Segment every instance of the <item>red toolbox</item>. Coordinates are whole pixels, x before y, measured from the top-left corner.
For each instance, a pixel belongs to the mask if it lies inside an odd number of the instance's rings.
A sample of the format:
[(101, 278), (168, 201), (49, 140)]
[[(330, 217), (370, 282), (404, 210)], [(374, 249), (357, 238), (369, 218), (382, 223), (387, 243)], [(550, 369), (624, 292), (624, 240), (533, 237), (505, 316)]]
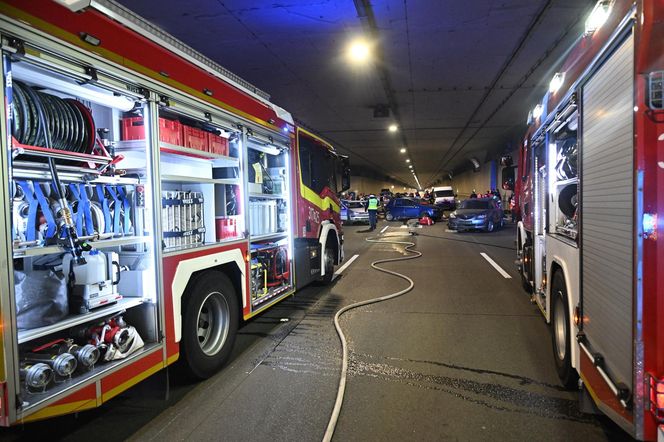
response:
[(182, 125), (183, 129), (184, 147), (190, 148), (203, 151), (209, 151), (208, 146), (208, 139), (207, 132), (196, 128), (185, 125)]
[[(182, 124), (178, 121), (159, 118), (159, 135), (160, 141), (180, 146), (183, 144), (182, 135)], [(122, 140), (142, 140), (146, 139), (144, 121), (142, 117), (130, 117), (122, 119)]]
[(235, 217), (226, 217), (220, 216), (216, 218), (216, 237), (218, 241), (228, 238), (233, 238), (237, 236), (237, 225)]
[(208, 139), (209, 151), (212, 153), (228, 156), (228, 139), (220, 136), (213, 133), (208, 133)]

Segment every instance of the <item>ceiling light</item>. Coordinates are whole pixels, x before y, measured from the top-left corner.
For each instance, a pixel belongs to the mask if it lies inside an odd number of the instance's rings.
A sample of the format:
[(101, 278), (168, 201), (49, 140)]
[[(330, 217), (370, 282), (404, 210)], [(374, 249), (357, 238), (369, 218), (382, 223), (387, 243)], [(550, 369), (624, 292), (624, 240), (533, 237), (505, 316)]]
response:
[(549, 87), (549, 91), (550, 93), (554, 93), (558, 91), (562, 85), (564, 81), (565, 74), (563, 73), (557, 72), (553, 77), (550, 83)]
[(410, 163), (412, 161), (410, 159), (406, 159), (406, 163)]
[(404, 147), (400, 149), (400, 153), (406, 153), (407, 149)]
[(536, 105), (532, 112), (533, 116), (535, 119), (539, 119), (542, 116), (543, 112), (543, 107), (541, 104), (537, 104), (539, 105)]
[(586, 35), (590, 34), (599, 28), (605, 23), (608, 18), (610, 14), (610, 0), (599, 0), (596, 4), (591, 13), (588, 17), (585, 23), (585, 31)]
[(348, 56), (351, 61), (356, 63), (360, 63), (368, 61), (370, 57), (370, 49), (369, 45), (365, 40), (361, 39), (357, 39), (351, 43), (348, 49)]
[(388, 131), (391, 132), (396, 132), (398, 130), (398, 126), (396, 124), (392, 124), (388, 127)]

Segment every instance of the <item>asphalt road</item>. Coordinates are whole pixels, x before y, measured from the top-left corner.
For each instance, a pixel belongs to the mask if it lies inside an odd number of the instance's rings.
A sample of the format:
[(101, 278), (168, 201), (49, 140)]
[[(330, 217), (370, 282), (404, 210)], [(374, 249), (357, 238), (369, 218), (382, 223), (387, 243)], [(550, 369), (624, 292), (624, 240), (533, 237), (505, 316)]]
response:
[[(514, 266), (513, 225), (492, 234), (447, 232), (443, 223), (417, 230), (418, 236), (411, 237), (424, 257), (384, 266), (408, 275), (415, 281), (415, 289), (399, 298), (350, 311), (341, 319), (350, 349), (349, 375), (345, 398), (334, 440), (569, 440), (595, 441), (628, 439), (606, 418), (580, 413), (576, 393), (561, 390), (554, 370), (549, 331), (541, 315), (522, 290)], [(331, 319), (341, 306), (401, 290), (407, 282), (371, 269), (370, 262), (403, 254), (403, 246), (366, 243), (366, 227), (350, 226), (345, 229), (347, 259), (360, 255), (329, 287), (309, 287), (245, 324), (240, 330), (232, 360), (225, 369), (211, 379), (197, 384), (182, 384), (173, 370), (161, 372), (96, 410), (1, 431), (1, 440), (68, 440), (75, 441), (158, 440), (321, 441), (335, 400), (341, 356), (340, 345)], [(380, 237), (404, 239), (408, 231), (396, 223), (381, 222), (373, 235), (389, 225)], [(484, 253), (512, 278), (505, 278), (480, 253)]]

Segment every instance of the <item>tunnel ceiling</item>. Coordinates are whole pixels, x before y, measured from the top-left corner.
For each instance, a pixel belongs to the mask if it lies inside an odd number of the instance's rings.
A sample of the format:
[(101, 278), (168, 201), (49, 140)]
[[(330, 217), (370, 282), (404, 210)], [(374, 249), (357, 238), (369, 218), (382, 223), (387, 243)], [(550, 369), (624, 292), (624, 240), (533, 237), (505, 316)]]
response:
[[(582, 34), (584, 21), (594, 5), (594, 0), (441, 0), (437, 1), (393, 0), (316, 0), (277, 2), (250, 0), (121, 0), (124, 5), (271, 95), (271, 101), (292, 113), (294, 117), (337, 145), (340, 151), (350, 155), (355, 169), (371, 170), (377, 175), (391, 177), (415, 185), (405, 161), (409, 156), (422, 185), (426, 187), (450, 172), (467, 168), (471, 156), (483, 161), (490, 156), (513, 150), (525, 128), (527, 113), (545, 93), (549, 82), (567, 48)], [(359, 35), (374, 43), (372, 62), (363, 66), (351, 65), (345, 56), (348, 43)], [(389, 117), (376, 117), (375, 107), (389, 106)], [(391, 134), (386, 128), (395, 122), (400, 130)], [(407, 155), (398, 151), (406, 145)]]

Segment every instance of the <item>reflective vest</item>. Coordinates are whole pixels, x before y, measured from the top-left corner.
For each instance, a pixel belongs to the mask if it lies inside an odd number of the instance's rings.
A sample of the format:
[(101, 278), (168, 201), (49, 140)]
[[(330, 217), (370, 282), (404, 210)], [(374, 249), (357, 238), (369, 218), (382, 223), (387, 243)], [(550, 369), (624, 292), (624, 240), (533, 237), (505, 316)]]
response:
[(368, 210), (377, 210), (378, 208), (378, 199), (376, 198), (370, 198), (368, 201)]

